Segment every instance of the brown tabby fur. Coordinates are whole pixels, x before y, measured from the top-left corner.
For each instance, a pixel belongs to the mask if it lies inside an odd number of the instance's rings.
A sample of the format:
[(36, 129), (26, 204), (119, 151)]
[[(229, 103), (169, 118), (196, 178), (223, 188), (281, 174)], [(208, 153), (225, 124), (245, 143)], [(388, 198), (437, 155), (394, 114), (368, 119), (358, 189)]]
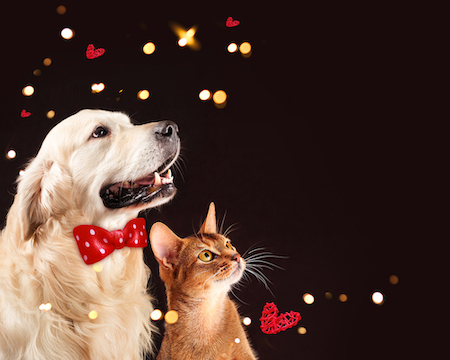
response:
[[(175, 310), (179, 317), (175, 324), (167, 324), (158, 360), (203, 360), (227, 359), (232, 360), (256, 360), (245, 333), (235, 304), (228, 298), (227, 294), (233, 284), (239, 281), (245, 268), (245, 262), (226, 237), (217, 233), (215, 210), (214, 204), (211, 203), (206, 219), (198, 234), (182, 239), (173, 233), (168, 227), (161, 223), (154, 224), (150, 232), (151, 245), (159, 266), (160, 275), (165, 284), (169, 310)], [(218, 256), (206, 263), (198, 257), (205, 249)]]

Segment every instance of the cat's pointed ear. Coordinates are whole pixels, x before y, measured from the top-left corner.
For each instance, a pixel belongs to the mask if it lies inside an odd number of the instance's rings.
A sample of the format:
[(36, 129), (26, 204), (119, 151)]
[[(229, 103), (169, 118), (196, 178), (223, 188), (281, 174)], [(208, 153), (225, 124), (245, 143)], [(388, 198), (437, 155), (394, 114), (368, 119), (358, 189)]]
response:
[(164, 268), (172, 268), (175, 262), (175, 261), (179, 247), (179, 242), (182, 241), (171, 229), (164, 224), (160, 222), (153, 224), (153, 225), (150, 231), (150, 240), (152, 249), (156, 259)]
[(217, 233), (217, 228), (216, 217), (215, 206), (213, 202), (211, 202), (209, 206), (208, 212), (205, 220), (203, 224), (200, 229), (199, 233), (208, 233), (212, 234), (213, 233)]

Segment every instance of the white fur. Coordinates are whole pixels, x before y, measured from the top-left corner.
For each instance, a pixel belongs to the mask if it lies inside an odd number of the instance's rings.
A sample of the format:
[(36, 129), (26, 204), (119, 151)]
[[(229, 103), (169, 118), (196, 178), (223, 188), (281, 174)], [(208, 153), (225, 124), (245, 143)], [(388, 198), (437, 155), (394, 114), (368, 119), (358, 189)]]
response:
[[(141, 178), (158, 168), (166, 158), (152, 130), (156, 123), (134, 126), (125, 114), (98, 110), (83, 110), (61, 122), (47, 135), (37, 156), (30, 163), (18, 181), (17, 195), (7, 217), (7, 224), (0, 236), (0, 359), (59, 360), (82, 360), (141, 359), (144, 352), (152, 350), (154, 326), (151, 322), (152, 298), (147, 292), (147, 284), (150, 272), (144, 262), (142, 248), (125, 248), (115, 251), (101, 262), (104, 268), (99, 273), (83, 262), (72, 233), (74, 227), (81, 224), (92, 224), (110, 230), (121, 229), (143, 209), (159, 205), (169, 199), (161, 199), (137, 206), (112, 210), (105, 207), (99, 195), (100, 187), (116, 182)], [(106, 138), (92, 138), (91, 134), (99, 124), (112, 130)], [(51, 302), (52, 308), (48, 311), (39, 310), (39, 306)], [(98, 317), (92, 320), (87, 316), (92, 309), (98, 312)]]

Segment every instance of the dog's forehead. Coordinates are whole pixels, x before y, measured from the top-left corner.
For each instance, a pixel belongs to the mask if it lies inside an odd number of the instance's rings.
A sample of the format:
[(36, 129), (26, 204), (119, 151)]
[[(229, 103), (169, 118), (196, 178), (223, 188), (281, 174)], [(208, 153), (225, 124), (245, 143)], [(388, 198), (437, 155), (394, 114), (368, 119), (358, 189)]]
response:
[(106, 125), (115, 125), (113, 124), (128, 126), (132, 126), (131, 122), (129, 117), (123, 113), (103, 110), (94, 110), (86, 109), (80, 111), (64, 120), (61, 122), (63, 123), (67, 122), (68, 125), (73, 125), (77, 126), (84, 125), (88, 126), (91, 125), (93, 126), (101, 124)]

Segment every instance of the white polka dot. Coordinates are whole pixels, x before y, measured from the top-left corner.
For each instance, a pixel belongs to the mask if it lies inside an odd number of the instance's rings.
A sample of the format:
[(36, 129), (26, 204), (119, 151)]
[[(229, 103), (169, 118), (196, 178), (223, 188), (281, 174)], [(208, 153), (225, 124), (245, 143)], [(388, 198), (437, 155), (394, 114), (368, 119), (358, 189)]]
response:
[(129, 238), (133, 237), (132, 236), (132, 233), (129, 233)]
[(76, 236), (76, 240), (79, 241), (80, 239), (80, 238), (77, 234)]
[(88, 259), (87, 255), (84, 255), (83, 258), (86, 262)]
[(99, 248), (101, 249), (99, 250), (101, 254), (105, 254), (105, 250), (103, 248)]
[(136, 244), (138, 244), (138, 240), (136, 238), (135, 243)]
[(86, 241), (85, 244), (86, 247), (90, 247), (90, 243)]
[(136, 229), (136, 224), (133, 224), (133, 229)]
[(123, 243), (123, 238), (120, 238), (119, 241), (119, 243)]
[(144, 235), (142, 231), (140, 231), (140, 235), (143, 236)]
[(105, 238), (103, 238), (103, 241), (104, 243), (108, 243), (108, 240)]
[(145, 225), (144, 224), (142, 228), (145, 229)]
[(90, 229), (90, 233), (91, 235), (95, 235), (95, 230), (94, 229)]
[(148, 242), (146, 238), (145, 241), (146, 245)]

